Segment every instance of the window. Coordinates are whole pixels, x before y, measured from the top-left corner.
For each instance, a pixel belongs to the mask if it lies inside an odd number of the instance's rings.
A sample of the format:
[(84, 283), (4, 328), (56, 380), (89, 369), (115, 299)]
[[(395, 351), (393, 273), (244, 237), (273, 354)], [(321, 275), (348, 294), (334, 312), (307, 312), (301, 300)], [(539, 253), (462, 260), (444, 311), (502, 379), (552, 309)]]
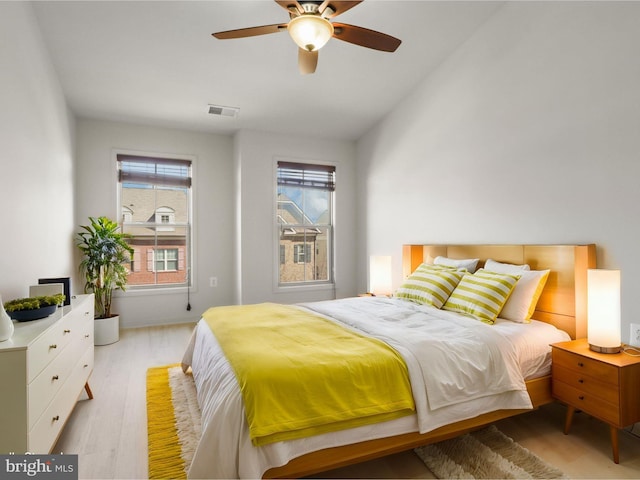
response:
[(167, 231), (174, 231), (174, 227), (167, 226), (175, 224), (175, 211), (172, 207), (163, 206), (156, 209), (155, 217), (158, 223), (163, 225), (160, 227), (158, 227), (158, 230)]
[(118, 176), (118, 196), (122, 227), (122, 231), (130, 235), (129, 244), (134, 250), (131, 261), (128, 283), (131, 288), (170, 286), (187, 286), (190, 281), (189, 273), (191, 259), (191, 193), (192, 167), (191, 160), (159, 158), (134, 155), (117, 154)]
[(155, 249), (155, 267), (157, 272), (168, 271), (174, 271), (178, 270), (178, 254), (179, 250), (176, 248), (174, 249)]
[(294, 263), (311, 263), (311, 246), (307, 244), (294, 244)]
[(133, 213), (130, 209), (126, 207), (122, 207), (121, 212), (122, 210), (122, 217), (124, 222), (128, 223), (132, 222), (133, 214)]
[(279, 268), (279, 285), (319, 283), (327, 283), (332, 281), (332, 247), (333, 231), (332, 218), (335, 183), (335, 167), (331, 166), (279, 161), (277, 167), (277, 216)]

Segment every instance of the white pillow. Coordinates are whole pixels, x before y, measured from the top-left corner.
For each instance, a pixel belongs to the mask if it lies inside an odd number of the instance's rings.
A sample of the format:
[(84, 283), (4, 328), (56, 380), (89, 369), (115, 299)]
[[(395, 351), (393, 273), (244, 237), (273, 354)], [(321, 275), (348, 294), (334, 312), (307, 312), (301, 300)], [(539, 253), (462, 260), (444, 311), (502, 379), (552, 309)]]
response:
[(460, 269), (466, 269), (470, 273), (474, 273), (477, 268), (477, 265), (480, 259), (453, 259), (441, 256), (437, 256), (434, 261), (434, 265), (440, 265), (452, 267)]
[(529, 271), (531, 267), (527, 264), (518, 265), (499, 262), (491, 259), (487, 259), (484, 266), (485, 269), (494, 272), (501, 273), (505, 273), (518, 275), (523, 270)]
[(534, 312), (539, 298), (544, 288), (550, 272), (549, 270), (534, 271), (521, 270), (518, 274), (520, 278), (499, 315), (502, 318), (521, 323), (529, 323)]

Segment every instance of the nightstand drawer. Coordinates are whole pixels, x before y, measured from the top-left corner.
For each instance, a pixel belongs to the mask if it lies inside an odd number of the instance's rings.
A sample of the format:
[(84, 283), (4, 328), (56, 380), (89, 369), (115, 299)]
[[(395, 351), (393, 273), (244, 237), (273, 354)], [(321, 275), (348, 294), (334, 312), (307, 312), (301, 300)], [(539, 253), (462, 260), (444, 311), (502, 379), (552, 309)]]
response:
[(552, 365), (566, 368), (581, 375), (585, 375), (590, 377), (595, 380), (611, 385), (617, 389), (619, 382), (619, 371), (617, 367), (612, 365), (585, 357), (585, 356), (557, 349), (553, 349), (552, 354)]
[(553, 364), (553, 379), (568, 385), (587, 394), (595, 396), (611, 404), (618, 405), (620, 397), (619, 389), (610, 383), (602, 382), (588, 375), (581, 374), (569, 369)]
[(610, 423), (619, 427), (620, 423), (619, 405), (610, 403), (595, 395), (580, 390), (562, 382), (558, 381), (554, 378), (552, 383), (553, 393), (554, 397), (568, 404), (593, 416)]

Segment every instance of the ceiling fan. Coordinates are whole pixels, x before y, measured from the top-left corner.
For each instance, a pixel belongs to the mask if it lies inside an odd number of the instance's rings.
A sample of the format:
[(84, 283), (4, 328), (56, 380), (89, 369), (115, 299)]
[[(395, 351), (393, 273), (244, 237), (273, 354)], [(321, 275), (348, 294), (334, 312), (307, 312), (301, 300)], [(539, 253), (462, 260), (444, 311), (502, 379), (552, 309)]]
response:
[(315, 72), (318, 60), (318, 51), (333, 37), (343, 41), (381, 51), (394, 52), (400, 44), (401, 40), (383, 33), (357, 26), (330, 21), (335, 17), (358, 5), (362, 1), (334, 1), (330, 0), (318, 1), (274, 0), (289, 13), (290, 21), (286, 23), (267, 25), (219, 32), (211, 34), (218, 39), (228, 39), (241, 38), (288, 31), (294, 41), (298, 46), (298, 65), (301, 74), (310, 74)]

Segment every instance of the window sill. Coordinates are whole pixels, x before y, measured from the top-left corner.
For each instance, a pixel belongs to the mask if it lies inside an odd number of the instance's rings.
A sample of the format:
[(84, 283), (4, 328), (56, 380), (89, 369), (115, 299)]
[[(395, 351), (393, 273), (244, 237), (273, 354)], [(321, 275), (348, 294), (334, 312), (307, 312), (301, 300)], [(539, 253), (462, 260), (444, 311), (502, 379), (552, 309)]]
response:
[(332, 281), (327, 283), (302, 284), (280, 285), (276, 285), (275, 290), (274, 288), (275, 293), (287, 293), (315, 291), (324, 291), (331, 290), (335, 289), (335, 285)]
[(186, 286), (152, 286), (140, 288), (134, 288), (130, 285), (126, 291), (116, 290), (113, 295), (114, 297), (143, 296), (149, 296), (163, 294), (184, 294), (188, 290), (192, 293), (196, 293), (197, 289), (193, 286), (189, 288)]

